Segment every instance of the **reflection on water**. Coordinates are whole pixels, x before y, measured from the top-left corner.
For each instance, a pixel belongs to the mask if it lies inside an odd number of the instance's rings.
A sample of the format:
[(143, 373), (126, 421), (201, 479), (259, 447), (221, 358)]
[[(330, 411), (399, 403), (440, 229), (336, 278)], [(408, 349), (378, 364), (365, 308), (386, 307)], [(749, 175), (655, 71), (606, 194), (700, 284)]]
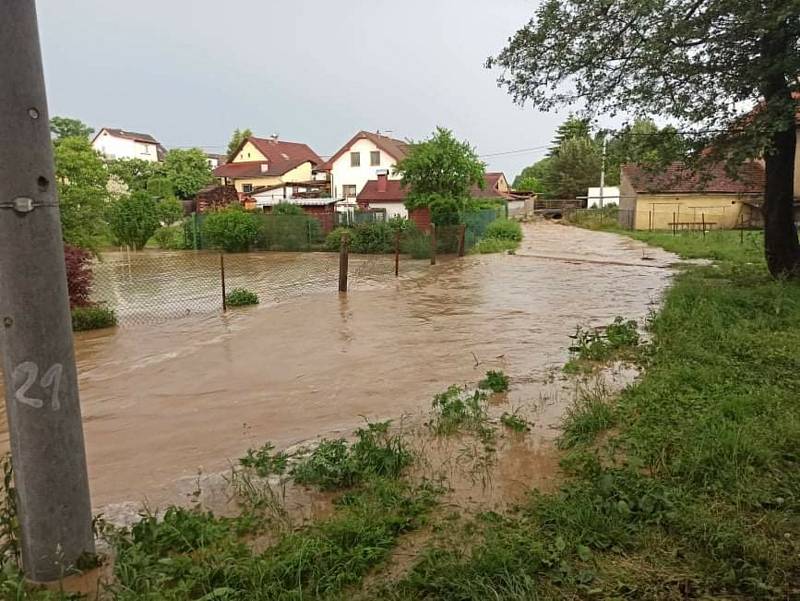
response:
[[(275, 305), (169, 321), (162, 324), (75, 335), (92, 493), (95, 506), (147, 497), (156, 504), (174, 499), (176, 481), (196, 473), (220, 471), (248, 448), (272, 440), (279, 448), (332, 431), (348, 432), (368, 419), (392, 418), (428, 409), (431, 396), (452, 383), (476, 382), (487, 369), (502, 368), (513, 378), (509, 406), (536, 406), (536, 440), (551, 440), (568, 395), (556, 385), (546, 384), (554, 367), (566, 359), (566, 347), (577, 324), (603, 324), (618, 315), (642, 319), (666, 286), (670, 271), (650, 268), (653, 264), (667, 265), (673, 257), (649, 248), (648, 268), (639, 266), (643, 252), (641, 244), (612, 235), (547, 224), (525, 226), (526, 238), (517, 255), (475, 255), (419, 270), (417, 277), (378, 279), (343, 298), (336, 293), (306, 294)], [(551, 261), (530, 255), (565, 255), (631, 264), (611, 265)], [(536, 470), (536, 461), (519, 460), (520, 471)], [(290, 257), (301, 270), (303, 254)]]

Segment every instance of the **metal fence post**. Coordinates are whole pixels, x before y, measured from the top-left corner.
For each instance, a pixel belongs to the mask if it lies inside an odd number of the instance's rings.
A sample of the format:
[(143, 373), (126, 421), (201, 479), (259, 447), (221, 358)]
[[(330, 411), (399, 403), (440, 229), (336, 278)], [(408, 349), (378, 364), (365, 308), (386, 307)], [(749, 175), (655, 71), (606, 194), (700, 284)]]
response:
[(706, 234), (706, 229), (705, 222), (704, 213), (705, 212), (701, 213), (702, 226), (703, 234), (703, 238), (705, 238)]
[(348, 273), (349, 251), (349, 234), (346, 233), (341, 236), (340, 243), (339, 268), (339, 292), (347, 292), (348, 288)]
[(224, 253), (220, 253), (220, 271), (221, 281), (222, 303), (223, 312), (225, 313), (227, 310), (226, 285), (225, 270)]
[(401, 233), (399, 229), (396, 233), (395, 240), (395, 277), (399, 277), (399, 268), (400, 246)]
[(431, 250), (431, 258), (430, 265), (436, 265), (437, 244), (436, 231), (436, 225), (431, 222), (430, 228), (431, 226), (431, 234), (430, 238)]
[(743, 244), (744, 240), (744, 214), (740, 212), (740, 244)]
[(677, 228), (676, 214), (674, 211), (673, 214), (673, 224), (672, 222), (673, 236), (676, 236)]
[(193, 244), (193, 249), (198, 251), (198, 225), (197, 212), (192, 212), (192, 222)]
[(34, 0), (0, 0), (0, 189), (0, 339), (2, 346), (6, 407), (19, 515), (18, 520), (23, 568), (28, 579), (40, 582), (55, 581), (74, 568), (82, 555), (95, 553), (91, 508), (58, 201), (37, 21)]

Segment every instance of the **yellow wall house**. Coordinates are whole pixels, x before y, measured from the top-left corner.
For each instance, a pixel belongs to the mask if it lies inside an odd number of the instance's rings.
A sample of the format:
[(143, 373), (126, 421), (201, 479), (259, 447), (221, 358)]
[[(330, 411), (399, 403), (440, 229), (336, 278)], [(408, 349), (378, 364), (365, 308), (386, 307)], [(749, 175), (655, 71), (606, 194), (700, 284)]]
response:
[(274, 137), (269, 139), (249, 137), (242, 144), (231, 161), (214, 169), (213, 175), (221, 180), (224, 185), (233, 185), (239, 194), (250, 194), (259, 188), (295, 182), (307, 182), (312, 180), (312, 170), (323, 161), (307, 144), (282, 141)]
[(624, 227), (640, 230), (699, 229), (705, 224), (707, 229), (730, 229), (742, 225), (749, 226), (759, 224), (764, 186), (764, 168), (759, 162), (749, 162), (739, 168), (736, 178), (729, 176), (721, 164), (708, 167), (698, 172), (690, 169), (682, 163), (675, 162), (664, 169), (652, 172), (638, 165), (623, 165), (621, 174), (619, 223)]

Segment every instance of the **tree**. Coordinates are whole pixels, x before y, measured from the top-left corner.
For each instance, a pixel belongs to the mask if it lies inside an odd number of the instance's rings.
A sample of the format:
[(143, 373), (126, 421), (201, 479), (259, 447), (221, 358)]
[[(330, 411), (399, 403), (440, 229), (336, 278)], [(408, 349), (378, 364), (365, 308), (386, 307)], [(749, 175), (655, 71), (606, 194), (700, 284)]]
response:
[(168, 198), (157, 199), (157, 205), (158, 219), (161, 225), (166, 226), (172, 225), (183, 217), (184, 213), (183, 204), (173, 197)]
[(577, 117), (571, 114), (557, 129), (555, 135), (548, 153), (549, 157), (557, 156), (563, 142), (573, 139), (591, 139), (589, 119)]
[(620, 180), (620, 169), (623, 164), (630, 163), (642, 165), (649, 169), (656, 170), (676, 160), (680, 160), (684, 154), (683, 141), (675, 128), (670, 126), (660, 128), (650, 119), (637, 119), (632, 123), (615, 132), (608, 142), (606, 165), (606, 185), (618, 185)]
[(87, 139), (92, 135), (94, 129), (88, 126), (79, 120), (71, 118), (55, 116), (50, 119), (50, 129), (55, 145), (65, 138), (73, 137)]
[(132, 247), (136, 250), (141, 250), (160, 226), (158, 204), (155, 198), (145, 191), (136, 191), (110, 205), (107, 212), (107, 218), (112, 233), (120, 244)]
[(105, 229), (104, 213), (109, 196), (107, 188), (108, 175), (102, 160), (96, 151), (92, 148), (88, 138), (74, 137), (65, 137), (54, 148), (55, 169), (60, 206), (63, 237), (65, 242), (71, 245), (95, 250)]
[(300, 206), (286, 202), (281, 202), (272, 208), (271, 214), (276, 215), (304, 215), (305, 211)]
[(194, 148), (189, 150), (177, 149), (170, 150), (166, 155), (164, 162), (164, 174), (170, 181), (177, 197), (181, 199), (193, 198), (199, 190), (213, 181), (211, 170), (206, 157), (202, 150)]
[(211, 246), (224, 249), (229, 252), (243, 252), (248, 250), (255, 242), (259, 232), (259, 226), (255, 216), (245, 211), (238, 205), (233, 205), (225, 209), (209, 214), (203, 222), (202, 231), (204, 237)]
[(594, 142), (588, 138), (571, 138), (564, 141), (559, 148), (550, 165), (546, 181), (547, 188), (557, 197), (567, 199), (573, 199), (579, 196), (586, 195), (588, 188), (597, 184), (600, 180), (601, 164), (601, 157)]
[(483, 189), (485, 165), (478, 157), (474, 149), (465, 141), (458, 141), (450, 130), (439, 127), (427, 141), (412, 144), (409, 152), (406, 157), (397, 163), (394, 171), (402, 176), (402, 184), (410, 190), (405, 204), (408, 209), (429, 206), (434, 199), (441, 205), (443, 198), (448, 198), (461, 210), (469, 195), (470, 187), (477, 185)]
[(116, 159), (108, 160), (106, 163), (109, 174), (115, 176), (125, 183), (130, 191), (138, 191), (147, 189), (148, 180), (163, 175), (163, 165), (156, 162), (133, 158), (134, 159)]
[(544, 0), (534, 17), (510, 39), (509, 45), (486, 64), (504, 69), (499, 81), (519, 104), (529, 102), (543, 110), (580, 101), (584, 106), (614, 114), (622, 112), (641, 117), (664, 115), (677, 121), (681, 129), (692, 133), (686, 136), (688, 156), (699, 163), (724, 160), (733, 167), (748, 159), (763, 156), (766, 174), (765, 197), (765, 254), (769, 271), (776, 276), (800, 277), (800, 244), (793, 218), (793, 184), (800, 74), (800, 0), (761, 0), (755, 3), (738, 0)]
[(552, 157), (548, 156), (525, 168), (522, 171), (515, 179), (513, 183), (513, 188), (517, 190), (535, 192), (546, 197), (552, 196), (552, 191), (547, 187), (552, 161)]
[(253, 135), (251, 130), (247, 128), (241, 131), (238, 127), (233, 133), (227, 148), (227, 157), (228, 161), (232, 161), (235, 157), (235, 154), (241, 145), (245, 140)]

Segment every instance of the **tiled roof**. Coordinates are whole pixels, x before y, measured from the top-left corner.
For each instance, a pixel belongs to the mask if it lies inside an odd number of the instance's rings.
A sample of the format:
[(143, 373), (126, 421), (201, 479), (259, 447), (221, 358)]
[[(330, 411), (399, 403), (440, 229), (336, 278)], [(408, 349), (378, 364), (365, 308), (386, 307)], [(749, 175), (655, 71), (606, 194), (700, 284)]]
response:
[(702, 168), (698, 171), (692, 170), (682, 162), (675, 162), (662, 169), (652, 172), (638, 165), (628, 164), (622, 166), (623, 177), (627, 178), (635, 191), (641, 193), (686, 193), (695, 192), (745, 194), (763, 193), (765, 178), (764, 170), (761, 164), (756, 162), (748, 162), (739, 167), (736, 179), (728, 175), (723, 164), (719, 163)]
[[(313, 166), (322, 162), (319, 156), (306, 144), (251, 137), (244, 142), (249, 141), (266, 157), (268, 161), (255, 161), (233, 162), (218, 166), (213, 172), (214, 176), (232, 178), (280, 176), (309, 161)], [(266, 164), (267, 170), (261, 169)]]
[(391, 156), (397, 161), (402, 160), (407, 154), (410, 146), (407, 142), (379, 134), (365, 131), (360, 131), (352, 138), (333, 156), (317, 168), (321, 170), (330, 170), (334, 162), (344, 154), (360, 139), (368, 139), (379, 148)]
[(104, 130), (115, 137), (151, 144), (160, 145), (158, 141), (152, 136), (148, 134), (128, 131), (127, 130), (111, 128), (102, 128), (95, 137), (96, 140)]
[[(357, 201), (363, 203), (376, 202), (404, 202), (408, 193), (408, 189), (403, 187), (401, 180), (396, 180), (388, 179), (386, 182), (386, 190), (383, 192), (379, 191), (378, 180), (369, 180), (357, 197)], [(489, 173), (485, 174), (486, 183), (483, 190), (477, 186), (473, 186), (470, 191), (470, 195), (474, 198), (489, 198), (504, 199), (508, 197), (502, 193), (497, 188), (497, 184), (503, 173)]]
[(386, 188), (384, 192), (379, 191), (379, 180), (369, 180), (357, 197), (357, 201), (365, 203), (374, 202), (374, 203), (383, 202), (404, 202), (408, 193), (408, 189), (402, 186), (402, 180), (396, 180), (388, 179), (385, 184)]

